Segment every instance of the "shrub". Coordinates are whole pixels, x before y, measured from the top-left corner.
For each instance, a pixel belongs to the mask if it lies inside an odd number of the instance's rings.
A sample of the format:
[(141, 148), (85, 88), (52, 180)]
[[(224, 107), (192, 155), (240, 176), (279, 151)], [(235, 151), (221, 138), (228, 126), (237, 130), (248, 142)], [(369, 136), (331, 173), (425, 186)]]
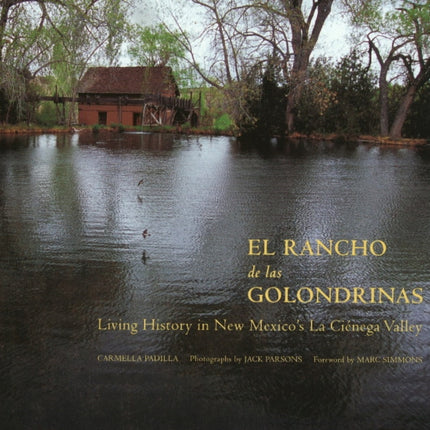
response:
[(233, 122), (230, 117), (226, 112), (219, 117), (215, 119), (214, 124), (214, 129), (216, 132), (220, 132), (230, 130), (233, 125)]

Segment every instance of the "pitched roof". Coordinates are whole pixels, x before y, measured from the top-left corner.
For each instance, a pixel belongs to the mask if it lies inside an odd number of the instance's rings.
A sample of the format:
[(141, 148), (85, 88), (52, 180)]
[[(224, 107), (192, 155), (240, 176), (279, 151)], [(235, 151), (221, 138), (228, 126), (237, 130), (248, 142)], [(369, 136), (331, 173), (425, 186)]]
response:
[(170, 92), (179, 96), (179, 91), (170, 67), (93, 67), (89, 68), (81, 80), (78, 89), (78, 93), (115, 94), (134, 94), (138, 95), (151, 93), (152, 94)]

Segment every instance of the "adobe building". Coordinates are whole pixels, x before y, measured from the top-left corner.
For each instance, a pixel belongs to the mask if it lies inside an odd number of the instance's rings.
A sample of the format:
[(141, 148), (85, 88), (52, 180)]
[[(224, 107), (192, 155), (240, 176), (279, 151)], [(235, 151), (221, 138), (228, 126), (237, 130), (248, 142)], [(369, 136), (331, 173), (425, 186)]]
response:
[(83, 125), (102, 125), (121, 124), (127, 126), (135, 126), (153, 124), (161, 125), (174, 123), (176, 114), (184, 115), (184, 110), (189, 109), (190, 116), (192, 109), (191, 100), (179, 99), (179, 90), (170, 68), (164, 67), (90, 67), (83, 77), (78, 88), (79, 108), (79, 123)]

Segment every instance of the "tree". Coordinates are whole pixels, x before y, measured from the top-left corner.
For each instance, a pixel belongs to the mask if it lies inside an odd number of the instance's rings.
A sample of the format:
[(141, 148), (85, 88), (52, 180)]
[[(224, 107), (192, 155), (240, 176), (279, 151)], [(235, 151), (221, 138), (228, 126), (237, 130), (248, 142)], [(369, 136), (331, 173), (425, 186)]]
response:
[(304, 89), (297, 109), (296, 128), (301, 132), (307, 133), (318, 132), (332, 132), (336, 130), (336, 124), (331, 113), (337, 110), (338, 105), (336, 92), (332, 88), (336, 79), (336, 66), (330, 62), (327, 58), (321, 57), (314, 60), (310, 63), (306, 85)]
[[(305, 84), (310, 59), (326, 20), (330, 13), (333, 0), (190, 0), (196, 7), (196, 11), (201, 13), (206, 28), (194, 39), (184, 31), (184, 26), (176, 16), (173, 21), (181, 35), (180, 40), (188, 54), (188, 61), (206, 82), (220, 89), (235, 86), (240, 82), (245, 82), (254, 67), (263, 67), (268, 58), (277, 58), (283, 73), (283, 85), (287, 80), (289, 90), (287, 96), (286, 109), (284, 114), (289, 132), (293, 132), (298, 103)], [(208, 67), (202, 67), (196, 54), (196, 46), (205, 44), (209, 39), (213, 48)]]
[(334, 68), (333, 78), (330, 84), (330, 89), (336, 96), (336, 103), (331, 105), (326, 114), (326, 118), (333, 126), (333, 131), (340, 132), (354, 133), (358, 134), (362, 133), (366, 134), (374, 132), (375, 126), (375, 101), (377, 98), (375, 76), (362, 62), (356, 50), (352, 52), (339, 60)]
[(407, 85), (406, 86), (406, 91), (401, 101), (390, 130), (390, 137), (400, 137), (402, 129), (412, 104), (418, 91), (430, 78), (430, 5), (428, 1), (422, 4), (407, 1), (403, 1), (403, 6), (399, 10), (399, 17), (403, 31), (410, 40), (411, 53), (406, 54), (401, 57), (406, 74)]
[[(429, 49), (430, 37), (430, 2), (419, 0), (415, 1), (405, 0), (393, 1), (390, 5), (377, 0), (363, 2), (362, 0), (344, 0), (351, 15), (352, 22), (358, 27), (366, 30), (366, 38), (370, 51), (377, 59), (379, 66), (380, 131), (382, 135), (389, 135), (393, 138), (401, 137), (402, 129), (416, 94), (430, 77), (430, 53)], [(390, 78), (403, 82), (405, 90), (401, 98), (391, 124), (389, 117), (389, 86)]]
[[(247, 0), (178, 0), (169, 10), (170, 16), (166, 16), (166, 10), (163, 6), (161, 15), (165, 29), (177, 38), (185, 53), (183, 60), (187, 63), (187, 68), (195, 70), (196, 79), (200, 79), (201, 85), (208, 85), (218, 90), (220, 97), (211, 98), (208, 104), (216, 103), (217, 108), (222, 108), (234, 122), (236, 132), (240, 132), (242, 128), (255, 123), (255, 119), (249, 110), (249, 101), (255, 99), (256, 79), (262, 63), (261, 58), (266, 56), (261, 49), (257, 50), (249, 44), (250, 39), (242, 35), (249, 27), (249, 22), (253, 20), (253, 15), (249, 13), (251, 6)], [(182, 13), (186, 6), (187, 14)]]
[(306, 76), (310, 63), (310, 59), (319, 38), (322, 29), (331, 11), (333, 0), (315, 0), (308, 2), (301, 0), (293, 0), (259, 1), (254, 2), (256, 8), (263, 12), (265, 18), (262, 22), (268, 32), (253, 35), (263, 38), (271, 44), (274, 50), (279, 52), (280, 44), (277, 39), (281, 35), (286, 50), (280, 52), (289, 88), (286, 107), (286, 120), (288, 133), (294, 131), (295, 121), (299, 102), (306, 80)]
[(250, 98), (249, 102), (250, 106), (250, 111), (255, 119), (255, 123), (251, 129), (253, 135), (264, 138), (269, 138), (277, 136), (283, 136), (285, 133), (285, 120), (286, 88), (278, 83), (283, 81), (279, 75), (279, 68), (276, 60), (269, 58), (259, 86), (257, 90), (258, 97)]
[(136, 25), (132, 26), (129, 32), (129, 43), (128, 52), (133, 62), (141, 66), (155, 67), (158, 66), (167, 66), (171, 67), (176, 80), (180, 87), (192, 87), (195, 82), (195, 78), (193, 69), (189, 67), (185, 58), (186, 52), (183, 45), (180, 41), (181, 34), (177, 31), (169, 31), (164, 24), (161, 23), (154, 26), (144, 26)]
[[(57, 76), (57, 83), (67, 95), (75, 96), (76, 86), (80, 76), (91, 61), (99, 63), (102, 61), (112, 63), (119, 52), (126, 20), (125, 21), (124, 0), (5, 0), (0, 3), (0, 67), (3, 73), (0, 85), (10, 105), (15, 105), (22, 111), (21, 107), (25, 105), (26, 91), (26, 82), (43, 73)], [(15, 82), (5, 78), (6, 72), (10, 76), (14, 75), (17, 79)]]
[(132, 27), (130, 46), (128, 50), (130, 55), (139, 65), (143, 65), (151, 67), (162, 66), (177, 66), (182, 58), (184, 57), (185, 51), (178, 40), (179, 33), (171, 32), (162, 24), (154, 26), (148, 26), (144, 27), (137, 25)]
[[(251, 7), (246, 0), (187, 0), (175, 2), (177, 10), (170, 10), (170, 18), (164, 18), (163, 24), (177, 39), (182, 46), (186, 54), (184, 58), (188, 65), (193, 68), (203, 81), (213, 87), (220, 89), (241, 81), (247, 72), (247, 66), (252, 63), (247, 61), (251, 53), (246, 45), (247, 41), (241, 34), (248, 21), (246, 11)], [(190, 15), (198, 22), (197, 31), (188, 30), (190, 26)], [(188, 13), (184, 18), (183, 10), (186, 6)]]

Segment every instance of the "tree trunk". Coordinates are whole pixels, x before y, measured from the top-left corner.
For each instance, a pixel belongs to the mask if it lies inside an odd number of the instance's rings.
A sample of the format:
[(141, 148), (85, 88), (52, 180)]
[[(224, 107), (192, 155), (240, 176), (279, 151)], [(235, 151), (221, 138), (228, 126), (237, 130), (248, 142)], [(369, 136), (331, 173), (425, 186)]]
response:
[(221, 18), (219, 17), (217, 9), (214, 10), (214, 11), (216, 18), (219, 36), (220, 36), (223, 53), (224, 60), (226, 73), (227, 82), (230, 83), (232, 82), (232, 77), (230, 69), (230, 64), (229, 59), (228, 50), (225, 37), (223, 24)]
[(3, 52), (3, 48), (5, 43), (4, 37), (8, 18), (9, 11), (11, 6), (10, 3), (5, 1), (1, 6), (0, 17), (0, 64), (3, 60), (2, 56)]
[(287, 16), (291, 26), (292, 40), (292, 46), (294, 54), (294, 60), (290, 80), (290, 89), (287, 97), (286, 116), (287, 129), (288, 133), (292, 133), (294, 129), (295, 120), (297, 112), (297, 107), (305, 84), (306, 74), (309, 64), (310, 57), (317, 42), (324, 24), (331, 11), (333, 0), (322, 0), (314, 2), (306, 21), (301, 9), (302, 5), (302, 1), (288, 2), (285, 4), (292, 3), (286, 7)]
[(292, 98), (290, 94), (287, 98), (286, 117), (286, 124), (288, 133), (291, 134), (294, 130), (296, 111), (295, 107), (296, 103), (292, 100)]
[(290, 134), (294, 131), (296, 114), (297, 114), (297, 106), (300, 100), (301, 95), (303, 90), (304, 81), (307, 68), (307, 61), (305, 66), (304, 64), (300, 70), (294, 72), (294, 76), (292, 73), (290, 84), (290, 89), (287, 97), (286, 112), (286, 124), (288, 133)]
[(417, 87), (414, 85), (409, 87), (406, 93), (402, 99), (396, 113), (396, 115), (390, 130), (389, 136), (392, 138), (400, 138), (403, 126), (409, 112), (410, 107), (414, 99), (415, 95), (417, 91)]
[(389, 132), (389, 126), (388, 103), (389, 98), (388, 95), (388, 87), (387, 76), (388, 68), (381, 65), (381, 70), (379, 80), (379, 88), (380, 92), (379, 96), (380, 112), (380, 130), (381, 136), (388, 136)]

